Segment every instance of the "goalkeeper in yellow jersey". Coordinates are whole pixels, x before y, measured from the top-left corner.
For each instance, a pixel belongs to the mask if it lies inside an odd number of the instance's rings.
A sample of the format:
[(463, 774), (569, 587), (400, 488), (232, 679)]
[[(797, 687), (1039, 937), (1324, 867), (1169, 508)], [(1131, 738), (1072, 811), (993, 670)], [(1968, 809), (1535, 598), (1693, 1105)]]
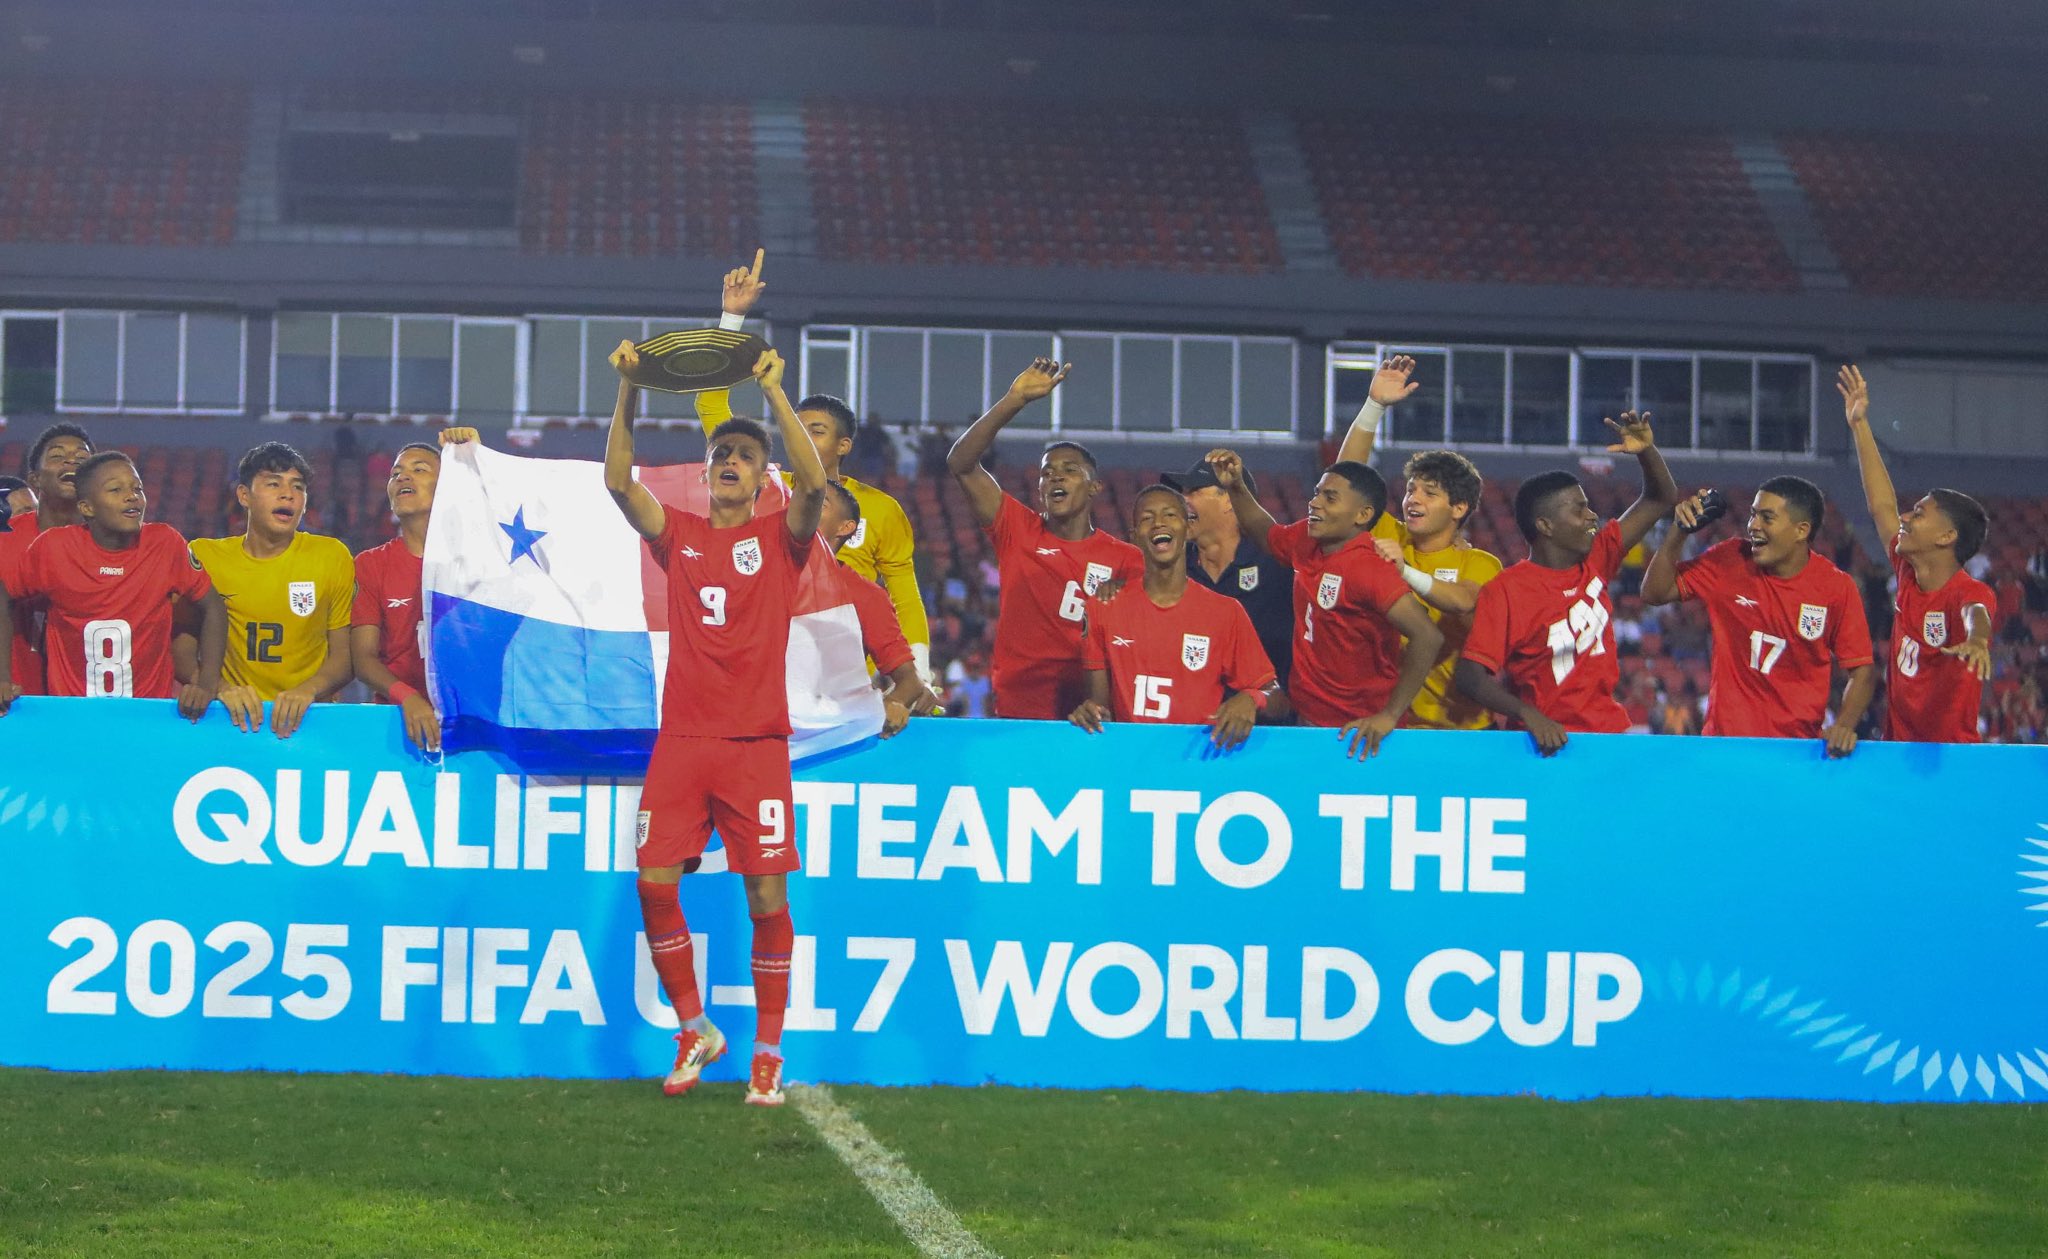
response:
[(336, 538), (299, 532), (309, 501), (310, 468), (303, 457), (287, 443), (267, 442), (247, 452), (238, 465), (235, 496), (248, 517), (245, 533), (239, 537), (193, 540), (190, 549), (227, 605), (229, 641), (223, 668), (223, 703), (230, 699), (230, 688), (249, 688), (257, 699), (271, 702), (270, 728), (281, 738), (294, 733), (312, 702), (329, 697), (352, 678), (349, 627), (355, 580), (354, 562), (346, 545)]
[[(804, 397), (795, 405), (799, 420), (811, 438), (829, 481), (845, 486), (859, 504), (859, 528), (839, 552), (839, 561), (868, 581), (877, 581), (885, 588), (911, 649), (920, 679), (937, 695), (939, 687), (931, 669), (929, 623), (914, 568), (914, 537), (906, 512), (891, 495), (843, 473), (841, 463), (853, 446), (857, 420), (849, 405), (834, 396), (821, 394)], [(752, 266), (736, 268), (724, 275), (721, 326), (738, 331), (766, 287), (759, 275), (765, 251), (758, 249)], [(731, 414), (727, 390), (697, 393), (696, 411), (707, 432)]]
[[(1439, 659), (1410, 707), (1409, 728), (1482, 729), (1491, 726), (1491, 712), (1454, 688), (1453, 673), (1471, 623), (1480, 587), (1503, 571), (1500, 559), (1464, 540), (1463, 530), (1479, 503), (1484, 482), (1475, 466), (1465, 457), (1449, 450), (1430, 450), (1411, 455), (1403, 470), (1405, 490), (1397, 511), (1391, 505), (1372, 529), (1378, 553), (1396, 566), (1444, 632)], [(1407, 356), (1391, 356), (1379, 365), (1370, 382), (1368, 399), (1345, 437), (1338, 459), (1367, 463), (1373, 452), (1378, 425), (1388, 407), (1410, 396), (1420, 386), (1412, 380), (1416, 362)]]

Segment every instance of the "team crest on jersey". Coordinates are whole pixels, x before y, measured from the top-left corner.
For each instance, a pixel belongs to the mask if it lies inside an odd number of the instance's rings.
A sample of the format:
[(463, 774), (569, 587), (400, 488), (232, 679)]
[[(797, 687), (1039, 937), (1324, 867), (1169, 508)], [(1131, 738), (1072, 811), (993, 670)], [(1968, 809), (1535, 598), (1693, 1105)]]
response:
[(643, 848), (649, 839), (651, 823), (651, 811), (642, 810), (637, 813), (636, 834), (636, 848)]
[(1182, 656), (1184, 666), (1191, 671), (1199, 671), (1206, 667), (1209, 657), (1210, 639), (1207, 635), (1184, 634)]
[(845, 545), (849, 548), (858, 548), (864, 544), (866, 531), (868, 522), (865, 517), (856, 522), (856, 528)]
[(1938, 648), (1944, 645), (1947, 640), (1947, 627), (1945, 611), (1931, 611), (1924, 614), (1922, 636), (1928, 646)]
[(1091, 596), (1097, 593), (1100, 586), (1111, 577), (1112, 571), (1108, 565), (1092, 562), (1087, 564), (1084, 576), (1084, 592)]
[(1827, 617), (1827, 610), (1825, 606), (1801, 603), (1798, 630), (1801, 637), (1808, 641), (1818, 641), (1825, 632)]
[(291, 612), (300, 617), (310, 617), (315, 610), (317, 602), (316, 585), (310, 581), (291, 581), (288, 586), (288, 601)]
[(1341, 593), (1342, 579), (1340, 575), (1326, 572), (1321, 578), (1317, 593), (1317, 604), (1325, 610), (1333, 609), (1337, 604)]
[(1238, 583), (1241, 590), (1247, 592), (1255, 590), (1259, 584), (1259, 571), (1254, 567), (1246, 567), (1239, 570)]
[(732, 558), (734, 566), (741, 575), (750, 576), (757, 574), (761, 570), (763, 558), (759, 537), (751, 537), (735, 543), (732, 549)]

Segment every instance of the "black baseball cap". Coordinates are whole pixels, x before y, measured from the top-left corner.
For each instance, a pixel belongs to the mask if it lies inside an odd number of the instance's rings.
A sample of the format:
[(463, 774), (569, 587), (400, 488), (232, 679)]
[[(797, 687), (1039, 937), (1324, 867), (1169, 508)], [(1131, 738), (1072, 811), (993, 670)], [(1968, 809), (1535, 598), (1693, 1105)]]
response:
[[(1206, 460), (1198, 460), (1190, 469), (1178, 473), (1170, 472), (1160, 473), (1160, 482), (1184, 494), (1207, 488), (1220, 488), (1212, 468)], [(1242, 474), (1246, 488), (1256, 494), (1256, 483), (1251, 471), (1247, 467)]]

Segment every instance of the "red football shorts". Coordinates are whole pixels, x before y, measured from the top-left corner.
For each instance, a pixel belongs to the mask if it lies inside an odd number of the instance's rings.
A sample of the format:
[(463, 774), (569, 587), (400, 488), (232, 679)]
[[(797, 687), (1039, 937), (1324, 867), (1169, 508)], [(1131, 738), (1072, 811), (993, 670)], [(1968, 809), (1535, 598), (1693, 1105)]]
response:
[(641, 869), (680, 865), (702, 856), (714, 828), (723, 840), (729, 868), (741, 874), (759, 875), (794, 872), (800, 865), (794, 840), (790, 756), (787, 738), (727, 739), (659, 734), (646, 774), (638, 822), (637, 864)]

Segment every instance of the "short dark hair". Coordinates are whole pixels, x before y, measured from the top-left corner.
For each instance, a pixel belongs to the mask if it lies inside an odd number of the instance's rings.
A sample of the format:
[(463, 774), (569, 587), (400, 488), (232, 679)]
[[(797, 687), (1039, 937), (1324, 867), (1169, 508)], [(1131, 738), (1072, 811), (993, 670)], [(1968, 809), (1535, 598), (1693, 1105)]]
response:
[(1186, 495), (1181, 491), (1163, 482), (1155, 482), (1138, 490), (1132, 497), (1132, 519), (1135, 520), (1139, 505), (1144, 497), (1156, 493), (1168, 494), (1176, 498), (1182, 507), (1184, 515), (1190, 514)]
[(75, 483), (82, 491), (99, 468), (116, 463), (124, 463), (134, 468), (134, 461), (125, 451), (115, 449), (96, 453), (82, 463), (75, 475)]
[(847, 402), (835, 396), (821, 393), (807, 396), (799, 401), (794, 409), (799, 413), (809, 410), (824, 411), (832, 417), (842, 438), (849, 440), (856, 438), (858, 422), (855, 414)]
[(1483, 478), (1474, 464), (1466, 457), (1453, 451), (1438, 449), (1419, 452), (1408, 459), (1403, 470), (1404, 477), (1411, 480), (1426, 480), (1438, 485), (1452, 504), (1463, 504), (1476, 509), (1483, 489)]
[(312, 473), (309, 463), (294, 447), (282, 442), (274, 441), (260, 444), (247, 452), (238, 463), (236, 477), (238, 486), (249, 487), (258, 474), (295, 472), (310, 482)]
[(1382, 475), (1365, 463), (1351, 460), (1343, 460), (1330, 465), (1325, 471), (1326, 475), (1334, 474), (1346, 480), (1354, 490), (1367, 499), (1372, 507), (1372, 514), (1365, 527), (1372, 528), (1384, 511), (1388, 495), (1387, 487)]
[(1928, 496), (1949, 520), (1957, 535), (1953, 547), (1956, 560), (1960, 563), (1966, 562), (1979, 552), (1988, 533), (1989, 519), (1987, 510), (1974, 498), (1960, 491), (1944, 488), (1929, 490)]
[(849, 521), (857, 523), (861, 518), (861, 509), (857, 498), (842, 482), (828, 481), (824, 491), (825, 495), (837, 503)]
[(1074, 451), (1086, 463), (1092, 476), (1098, 471), (1099, 466), (1095, 457), (1088, 448), (1077, 442), (1069, 440), (1057, 440), (1046, 444), (1041, 453), (1041, 460), (1058, 450), (1065, 449)]
[(86, 431), (77, 424), (65, 422), (51, 425), (41, 432), (29, 448), (24, 465), (24, 473), (31, 476), (35, 473), (48, 446), (57, 439), (67, 437), (78, 439), (83, 442), (89, 452), (97, 449)]
[(441, 449), (437, 444), (421, 441), (407, 442), (399, 448), (393, 455), (394, 463), (408, 450), (419, 449), (434, 455), (438, 459), (441, 455)]
[(1809, 523), (1814, 534), (1818, 532), (1824, 519), (1825, 509), (1825, 497), (1819, 486), (1801, 477), (1787, 474), (1769, 478), (1758, 486), (1757, 493), (1768, 493), (1782, 498), (1797, 517)]
[(774, 448), (767, 430), (760, 422), (743, 417), (732, 417), (723, 421), (706, 436), (707, 450), (722, 436), (730, 433), (750, 437), (761, 445), (765, 452), (772, 454)]
[(1514, 513), (1517, 526), (1526, 541), (1533, 543), (1538, 537), (1536, 521), (1545, 511), (1554, 496), (1569, 489), (1579, 487), (1580, 483), (1572, 473), (1562, 470), (1551, 470), (1539, 473), (1524, 480), (1516, 492), (1514, 503)]

